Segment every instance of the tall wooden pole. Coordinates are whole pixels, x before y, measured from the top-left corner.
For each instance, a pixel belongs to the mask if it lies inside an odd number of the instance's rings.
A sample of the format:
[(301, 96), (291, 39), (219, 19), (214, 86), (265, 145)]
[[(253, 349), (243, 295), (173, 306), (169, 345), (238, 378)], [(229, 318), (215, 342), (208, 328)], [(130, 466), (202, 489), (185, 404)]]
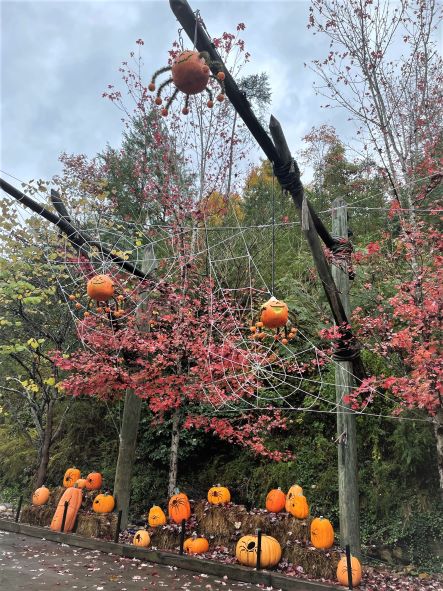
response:
[[(340, 539), (342, 548), (349, 544), (353, 555), (359, 556), (361, 552), (360, 537), (359, 502), (356, 427), (356, 415), (342, 399), (351, 393), (354, 386), (353, 377), (353, 361), (336, 360), (335, 373), (337, 413), (338, 469), (340, 524)], [(332, 233), (334, 237), (348, 239), (347, 204), (342, 198), (337, 198), (332, 205)], [(332, 274), (337, 288), (341, 297), (341, 301), (347, 317), (350, 317), (349, 283), (350, 284), (347, 266), (344, 262), (342, 267), (336, 265), (332, 265)]]

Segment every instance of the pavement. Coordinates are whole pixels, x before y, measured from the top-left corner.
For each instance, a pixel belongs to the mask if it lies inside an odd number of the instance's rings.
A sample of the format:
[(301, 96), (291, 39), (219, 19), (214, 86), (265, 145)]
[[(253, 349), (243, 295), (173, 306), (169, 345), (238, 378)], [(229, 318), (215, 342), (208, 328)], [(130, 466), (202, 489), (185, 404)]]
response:
[(147, 563), (141, 561), (74, 547), (10, 532), (0, 531), (0, 591), (40, 591), (82, 590), (97, 591), (147, 591), (153, 589), (221, 591), (244, 591), (257, 590), (258, 586), (183, 570), (179, 568)]

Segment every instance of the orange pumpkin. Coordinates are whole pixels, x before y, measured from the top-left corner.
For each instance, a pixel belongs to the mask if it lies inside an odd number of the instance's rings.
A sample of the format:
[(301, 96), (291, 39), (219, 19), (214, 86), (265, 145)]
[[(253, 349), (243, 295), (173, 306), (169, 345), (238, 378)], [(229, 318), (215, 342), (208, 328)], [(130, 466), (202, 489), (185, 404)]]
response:
[(287, 493), (286, 500), (285, 508), (289, 513), (289, 506), (292, 499), (296, 496), (303, 495), (303, 491), (302, 487), (296, 484), (292, 486), (291, 486)]
[(68, 488), (63, 494), (60, 499), (49, 528), (54, 531), (61, 531), (65, 503), (67, 500), (68, 506), (63, 532), (69, 532), (73, 529), (77, 514), (82, 502), (82, 490), (78, 488), (75, 485)]
[(151, 541), (149, 533), (145, 530), (142, 529), (137, 531), (133, 538), (133, 544), (136, 546), (143, 547), (147, 547), (150, 545), (150, 541)]
[(47, 487), (43, 486), (35, 490), (32, 497), (32, 504), (38, 506), (46, 504), (49, 499), (50, 493), (49, 489)]
[[(258, 536), (254, 535), (241, 537), (236, 546), (236, 558), (242, 565), (256, 567), (257, 561), (257, 550)], [(275, 538), (262, 534), (261, 545), (260, 567), (265, 568), (275, 566), (281, 560), (281, 547), (279, 543)]]
[(324, 517), (314, 518), (310, 527), (311, 538), (311, 542), (315, 548), (322, 549), (327, 549), (332, 547), (334, 543), (334, 531), (331, 522), (327, 519), (322, 518)]
[(205, 61), (197, 51), (185, 51), (178, 55), (173, 64), (171, 70), (173, 82), (178, 89), (184, 93), (190, 95), (197, 94), (203, 91), (206, 87), (209, 79), (210, 69)]
[(279, 328), (285, 326), (288, 320), (288, 316), (289, 312), (288, 307), (285, 302), (278, 300), (275, 297), (271, 297), (261, 308), (261, 321), (266, 328)]
[(97, 472), (93, 472), (88, 475), (86, 479), (86, 486), (87, 490), (98, 490), (101, 488), (103, 480), (101, 474)]
[(113, 496), (109, 494), (100, 494), (95, 497), (92, 507), (95, 513), (109, 513), (113, 511), (115, 506), (115, 501)]
[(284, 492), (279, 488), (270, 491), (266, 498), (266, 507), (267, 511), (277, 513), (281, 511), (285, 508), (286, 496)]
[(114, 296), (114, 284), (112, 279), (107, 275), (96, 275), (90, 279), (87, 283), (87, 295), (92, 299), (96, 301), (106, 302)]
[(87, 480), (83, 478), (79, 478), (76, 482), (77, 487), (81, 489), (85, 489), (86, 488)]
[(191, 512), (190, 504), (187, 495), (183, 493), (177, 493), (170, 498), (168, 505), (168, 513), (171, 520), (178, 524), (182, 522), (183, 519), (189, 519)]
[(165, 514), (162, 509), (158, 506), (153, 506), (149, 511), (148, 518), (148, 522), (151, 527), (155, 527), (162, 526), (166, 524), (166, 518)]
[[(340, 560), (338, 564), (336, 573), (339, 583), (344, 586), (348, 586), (348, 572), (347, 565), (346, 556), (343, 556)], [(361, 565), (359, 561), (356, 557), (352, 556), (351, 558), (352, 583), (354, 587), (358, 586), (360, 584), (362, 576), (362, 570)]]
[(184, 545), (184, 550), (189, 554), (201, 554), (207, 552), (209, 549), (209, 543), (206, 538), (198, 537), (192, 537), (185, 540)]
[(289, 505), (287, 502), (287, 507), (290, 514), (299, 519), (304, 519), (308, 517), (309, 513), (309, 507), (305, 496), (299, 495), (294, 497), (289, 501)]
[(230, 502), (231, 498), (230, 492), (228, 488), (218, 485), (209, 489), (207, 497), (209, 503), (215, 505), (223, 504)]
[(81, 473), (79, 469), (75, 468), (68, 468), (65, 473), (63, 481), (63, 485), (65, 488), (72, 487), (77, 481), (81, 476)]

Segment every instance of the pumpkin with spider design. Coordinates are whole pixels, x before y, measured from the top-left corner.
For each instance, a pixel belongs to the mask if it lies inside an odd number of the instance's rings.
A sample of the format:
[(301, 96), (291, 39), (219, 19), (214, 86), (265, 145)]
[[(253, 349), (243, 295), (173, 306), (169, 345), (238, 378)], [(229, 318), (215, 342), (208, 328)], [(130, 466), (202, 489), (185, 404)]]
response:
[(187, 495), (183, 493), (177, 491), (170, 499), (168, 505), (168, 513), (170, 518), (174, 523), (179, 524), (181, 523), (183, 519), (188, 520), (191, 514), (191, 509), (189, 501)]
[(215, 505), (229, 503), (231, 499), (231, 495), (229, 489), (225, 487), (221, 487), (219, 483), (218, 485), (213, 487), (209, 489), (207, 497), (209, 503)]
[(161, 105), (163, 101), (161, 94), (164, 89), (171, 83), (175, 86), (173, 93), (160, 113), (167, 117), (169, 108), (179, 92), (185, 93), (185, 105), (181, 111), (185, 115), (189, 113), (189, 97), (204, 91), (208, 94), (208, 98), (207, 107), (212, 108), (214, 104), (212, 92), (208, 85), (210, 79), (217, 81), (220, 87), (221, 92), (216, 96), (217, 101), (223, 102), (225, 97), (225, 90), (224, 85), (225, 73), (219, 69), (215, 77), (210, 71), (210, 66), (218, 65), (218, 62), (212, 62), (207, 52), (203, 52), (184, 50), (174, 60), (171, 66), (167, 66), (155, 72), (148, 87), (151, 92), (156, 90), (156, 79), (159, 75), (171, 71), (171, 77), (161, 84), (157, 91), (155, 102), (157, 105)]
[[(247, 535), (239, 539), (236, 546), (236, 559), (243, 565), (252, 567), (256, 567), (257, 563), (257, 559), (258, 535)], [(277, 565), (281, 558), (282, 550), (279, 542), (273, 537), (266, 535), (262, 535), (261, 542), (260, 566), (263, 568), (271, 567)]]

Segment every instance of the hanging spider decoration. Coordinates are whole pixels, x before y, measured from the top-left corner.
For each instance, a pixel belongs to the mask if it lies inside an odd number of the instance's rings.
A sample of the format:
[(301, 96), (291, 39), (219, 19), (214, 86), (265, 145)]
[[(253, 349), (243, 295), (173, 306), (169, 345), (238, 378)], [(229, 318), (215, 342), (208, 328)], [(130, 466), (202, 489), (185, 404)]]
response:
[(220, 87), (221, 91), (216, 97), (216, 101), (223, 102), (225, 98), (225, 93), (224, 82), (225, 76), (224, 72), (219, 71), (216, 76), (211, 74), (209, 65), (213, 65), (218, 62), (212, 62), (208, 53), (204, 52), (192, 51), (187, 50), (180, 53), (174, 60), (172, 66), (168, 66), (160, 69), (155, 72), (148, 87), (151, 92), (156, 90), (155, 80), (160, 74), (171, 71), (172, 76), (160, 85), (157, 91), (155, 103), (160, 106), (163, 102), (161, 95), (163, 89), (171, 83), (176, 87), (172, 95), (168, 100), (161, 112), (162, 116), (167, 116), (169, 107), (176, 98), (179, 91), (186, 95), (185, 102), (182, 112), (185, 115), (189, 113), (189, 97), (204, 91), (208, 94), (209, 99), (207, 103), (208, 108), (212, 108), (214, 104), (212, 90), (207, 86), (210, 79), (216, 80)]
[[(85, 318), (90, 315), (89, 310), (93, 301), (96, 302), (96, 312), (99, 314), (103, 313), (108, 315), (112, 319), (120, 318), (124, 313), (122, 307), (122, 303), (124, 299), (124, 295), (119, 295), (115, 296), (115, 289), (113, 279), (107, 275), (101, 274), (92, 277), (87, 283), (86, 291), (89, 299), (84, 314)], [(76, 302), (74, 307), (79, 310), (84, 307), (80, 302)], [(70, 295), (68, 300), (76, 301), (77, 297), (74, 295)]]
[(279, 341), (286, 346), (290, 340), (294, 339), (297, 333), (297, 329), (293, 324), (296, 320), (294, 314), (290, 313), (287, 304), (281, 300), (277, 300), (273, 295), (268, 301), (261, 306), (260, 316), (260, 320), (254, 323), (250, 326), (251, 338), (258, 341), (262, 341), (268, 338), (273, 338), (275, 342)]

